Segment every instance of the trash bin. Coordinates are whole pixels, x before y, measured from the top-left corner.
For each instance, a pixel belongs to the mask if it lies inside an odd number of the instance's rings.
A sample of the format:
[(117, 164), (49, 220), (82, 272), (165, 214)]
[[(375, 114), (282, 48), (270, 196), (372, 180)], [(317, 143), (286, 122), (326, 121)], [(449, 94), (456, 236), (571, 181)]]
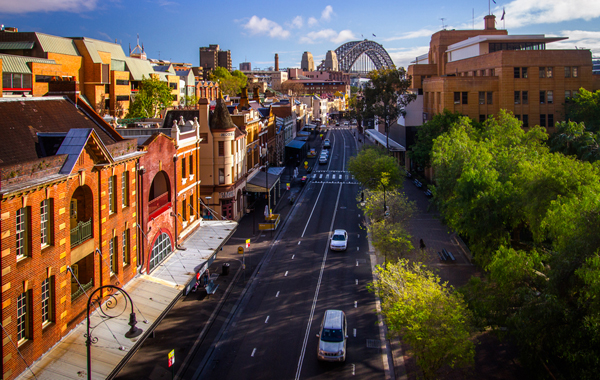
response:
[(229, 274), (230, 264), (228, 263), (224, 263), (222, 266), (222, 275), (224, 276)]

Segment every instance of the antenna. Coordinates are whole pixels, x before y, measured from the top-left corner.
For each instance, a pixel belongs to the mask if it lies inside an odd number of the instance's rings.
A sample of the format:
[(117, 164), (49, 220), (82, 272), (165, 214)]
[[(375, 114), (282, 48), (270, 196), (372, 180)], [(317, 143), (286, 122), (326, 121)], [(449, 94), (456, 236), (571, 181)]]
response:
[(445, 18), (440, 18), (442, 22), (442, 29), (445, 30), (446, 28), (445, 24), (444, 23)]
[(473, 29), (475, 29), (474, 20), (474, 7), (472, 10), (472, 13), (473, 11), (472, 15)]

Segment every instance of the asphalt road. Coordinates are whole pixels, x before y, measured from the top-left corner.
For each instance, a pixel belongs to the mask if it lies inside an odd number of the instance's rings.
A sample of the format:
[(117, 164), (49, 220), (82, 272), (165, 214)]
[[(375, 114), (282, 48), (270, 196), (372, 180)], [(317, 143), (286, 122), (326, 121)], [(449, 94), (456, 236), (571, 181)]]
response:
[[(229, 314), (219, 334), (213, 334), (219, 341), (202, 357), (194, 357), (188, 371), (181, 375), (185, 379), (319, 379), (356, 377), (374, 379), (384, 376), (374, 295), (367, 290), (367, 285), (372, 279), (366, 232), (362, 227), (362, 214), (358, 208), (356, 198), (360, 187), (347, 172), (347, 160), (358, 150), (351, 130), (334, 128), (327, 133), (332, 143), (330, 159), (327, 165), (315, 164), (310, 180), (294, 207), (287, 222), (266, 253), (263, 265), (236, 309)], [(348, 323), (347, 359), (345, 363), (322, 363), (317, 361), (317, 332), (325, 309), (340, 309), (346, 311)], [(329, 239), (333, 230), (342, 228), (348, 230), (349, 242), (347, 252), (333, 252), (329, 250)]]

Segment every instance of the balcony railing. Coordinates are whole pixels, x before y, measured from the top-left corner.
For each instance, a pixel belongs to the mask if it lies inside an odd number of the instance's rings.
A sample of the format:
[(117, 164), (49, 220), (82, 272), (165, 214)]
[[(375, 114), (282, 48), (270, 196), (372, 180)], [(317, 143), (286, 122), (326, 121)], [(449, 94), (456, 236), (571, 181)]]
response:
[(91, 238), (92, 236), (92, 219), (84, 222), (79, 222), (75, 228), (71, 229), (71, 248), (72, 248)]
[(148, 213), (150, 218), (154, 217), (160, 214), (169, 208), (171, 204), (168, 191), (150, 201), (148, 205)]
[(93, 286), (93, 278), (86, 284), (82, 284), (77, 291), (71, 294), (71, 299), (74, 300), (78, 297), (82, 295), (86, 291), (92, 288)]

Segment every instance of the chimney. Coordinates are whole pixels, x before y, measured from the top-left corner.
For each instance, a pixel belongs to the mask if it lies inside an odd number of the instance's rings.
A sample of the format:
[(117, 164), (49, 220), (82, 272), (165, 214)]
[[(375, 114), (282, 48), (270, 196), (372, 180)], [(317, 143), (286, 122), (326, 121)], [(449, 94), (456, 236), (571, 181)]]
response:
[(259, 96), (259, 90), (258, 86), (257, 86), (253, 88), (253, 96), (254, 100), (259, 101), (260, 97)]
[(277, 52), (275, 55), (275, 71), (279, 71), (279, 58)]
[(198, 122), (200, 126), (200, 128), (204, 128), (204, 127), (208, 128), (209, 124), (209, 112), (210, 104), (207, 98), (200, 98), (198, 101), (199, 113), (199, 117)]
[(486, 15), (484, 18), (485, 30), (494, 30), (496, 29), (495, 24), (495, 15)]

